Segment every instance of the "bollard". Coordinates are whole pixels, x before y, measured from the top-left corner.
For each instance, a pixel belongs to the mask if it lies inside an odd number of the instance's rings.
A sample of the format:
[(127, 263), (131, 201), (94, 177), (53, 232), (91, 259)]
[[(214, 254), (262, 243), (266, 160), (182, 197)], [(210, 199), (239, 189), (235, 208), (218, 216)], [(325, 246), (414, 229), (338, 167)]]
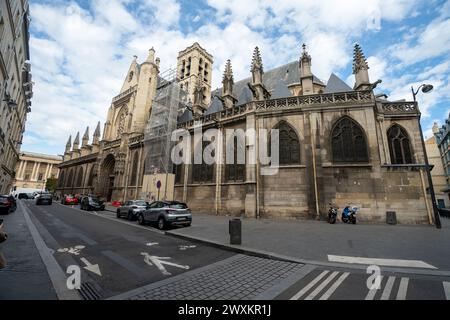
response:
[(394, 225), (398, 224), (397, 223), (396, 212), (391, 211), (387, 211), (389, 212), (386, 212), (386, 218), (387, 224)]
[(239, 219), (234, 219), (229, 221), (230, 244), (235, 245), (241, 245), (242, 243), (242, 221)]

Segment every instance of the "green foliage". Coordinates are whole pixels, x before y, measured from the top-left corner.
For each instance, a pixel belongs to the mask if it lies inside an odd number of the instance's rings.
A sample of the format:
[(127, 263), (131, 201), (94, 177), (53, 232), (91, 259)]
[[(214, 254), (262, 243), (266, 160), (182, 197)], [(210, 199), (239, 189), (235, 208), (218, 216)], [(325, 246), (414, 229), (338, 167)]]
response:
[(57, 187), (58, 179), (51, 177), (53, 178), (49, 178), (46, 183), (46, 188), (49, 192), (53, 193), (55, 192)]

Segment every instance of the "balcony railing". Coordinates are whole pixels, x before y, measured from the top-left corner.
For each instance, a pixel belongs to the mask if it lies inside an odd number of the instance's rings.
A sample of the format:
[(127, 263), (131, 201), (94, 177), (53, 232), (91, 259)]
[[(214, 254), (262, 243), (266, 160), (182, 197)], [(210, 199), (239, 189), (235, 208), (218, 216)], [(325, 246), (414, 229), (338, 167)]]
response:
[(415, 114), (419, 113), (419, 110), (416, 102), (383, 102), (382, 105), (382, 109), (383, 113), (388, 114)]

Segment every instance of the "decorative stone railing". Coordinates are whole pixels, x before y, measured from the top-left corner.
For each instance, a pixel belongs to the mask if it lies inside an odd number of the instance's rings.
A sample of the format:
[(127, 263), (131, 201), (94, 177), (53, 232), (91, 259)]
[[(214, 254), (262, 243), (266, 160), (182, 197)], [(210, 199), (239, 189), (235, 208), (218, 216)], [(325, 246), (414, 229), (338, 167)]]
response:
[(91, 162), (97, 159), (98, 153), (94, 153), (85, 156), (73, 159), (63, 162), (58, 165), (59, 168), (69, 167), (74, 165), (77, 164), (89, 162)]
[(340, 104), (344, 103), (367, 102), (373, 101), (373, 99), (371, 91), (354, 91), (350, 92), (336, 93), (302, 96), (279, 99), (260, 101), (256, 102), (256, 110), (272, 109), (276, 109), (281, 108), (322, 104)]
[(419, 113), (419, 110), (416, 102), (383, 102), (382, 105), (382, 109), (383, 113), (388, 114), (414, 114)]
[(143, 142), (144, 140), (144, 135), (141, 135), (134, 137), (129, 140), (129, 144), (131, 145)]
[[(269, 100), (253, 102), (227, 109), (216, 113), (201, 117), (198, 120), (204, 123), (214, 122), (245, 114), (250, 111), (258, 110), (260, 111), (274, 109), (278, 109), (311, 106), (309, 105), (332, 104), (363, 103), (374, 102), (372, 91), (368, 90), (366, 91), (356, 91), (337, 93), (313, 95), (293, 97)], [(192, 120), (187, 122), (179, 124), (177, 128), (189, 128), (194, 126), (195, 122), (196, 121)]]
[(137, 86), (134, 86), (130, 88), (117, 96), (113, 98), (112, 102), (114, 103), (122, 99), (135, 92), (137, 88)]
[(104, 147), (107, 148), (111, 148), (120, 146), (121, 140), (122, 139), (118, 139), (113, 141), (108, 141), (104, 143)]

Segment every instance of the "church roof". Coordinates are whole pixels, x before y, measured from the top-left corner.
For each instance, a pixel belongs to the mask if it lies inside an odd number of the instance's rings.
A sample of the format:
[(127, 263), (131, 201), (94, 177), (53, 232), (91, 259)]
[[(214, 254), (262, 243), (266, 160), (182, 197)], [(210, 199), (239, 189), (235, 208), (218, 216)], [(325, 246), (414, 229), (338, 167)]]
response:
[(329, 80), (328, 79), (327, 85), (324, 92), (326, 93), (330, 93), (347, 92), (354, 90), (349, 86), (346, 83), (333, 73), (332, 73)]

